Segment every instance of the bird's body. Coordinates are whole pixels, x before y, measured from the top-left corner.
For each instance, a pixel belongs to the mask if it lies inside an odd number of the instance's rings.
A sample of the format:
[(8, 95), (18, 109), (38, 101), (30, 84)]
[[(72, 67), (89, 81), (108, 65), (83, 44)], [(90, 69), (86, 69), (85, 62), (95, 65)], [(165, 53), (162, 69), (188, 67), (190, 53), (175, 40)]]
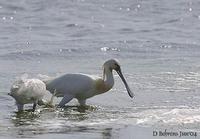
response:
[(46, 89), (46, 85), (41, 80), (37, 79), (22, 79), (24, 80), (19, 80), (15, 82), (14, 83), (11, 88), (11, 92), (8, 94), (11, 96), (16, 100), (16, 105), (17, 103), (18, 109), (19, 111), (24, 109), (23, 108), (24, 104), (34, 104), (33, 109), (34, 111), (36, 106), (36, 105), (40, 99), (41, 101), (43, 97), (47, 91)]
[[(112, 72), (112, 69), (119, 68), (119, 70), (120, 74), (121, 72), (120, 68), (118, 64), (115, 60), (109, 60), (104, 65), (104, 67), (103, 78), (96, 76), (84, 74), (66, 74), (56, 78), (50, 80), (45, 82), (47, 89), (48, 90), (52, 93), (56, 92), (55, 96), (59, 97), (63, 97), (63, 98), (59, 104), (60, 107), (62, 107), (67, 103), (74, 98), (77, 98), (79, 102), (81, 105), (85, 105), (86, 99), (87, 99), (96, 95), (98, 95), (104, 93), (108, 91), (112, 88), (114, 84), (114, 80)], [(130, 90), (124, 78), (122, 77), (130, 96), (132, 97), (133, 95)], [(120, 77), (123, 76), (122, 73)], [(117, 65), (112, 65), (115, 64)]]
[(47, 90), (51, 91), (49, 92), (54, 92), (55, 89), (57, 93), (55, 95), (59, 97), (62, 97), (67, 94), (68, 95), (72, 95), (79, 100), (81, 100), (86, 99), (99, 94), (104, 93), (104, 92), (101, 87), (103, 87), (103, 81), (100, 77), (88, 75), (86, 74), (66, 74), (64, 75), (49, 81), (46, 83), (47, 87)]

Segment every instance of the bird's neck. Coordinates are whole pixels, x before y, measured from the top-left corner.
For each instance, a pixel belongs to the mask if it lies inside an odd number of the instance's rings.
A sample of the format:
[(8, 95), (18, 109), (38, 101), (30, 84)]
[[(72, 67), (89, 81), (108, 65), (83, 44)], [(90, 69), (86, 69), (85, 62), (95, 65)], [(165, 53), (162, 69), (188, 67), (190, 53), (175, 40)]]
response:
[(110, 90), (113, 86), (114, 84), (114, 80), (112, 72), (112, 70), (105, 68), (104, 67), (103, 74), (103, 79), (100, 79), (96, 81), (96, 86), (97, 94), (101, 94), (106, 92)]
[(113, 87), (114, 83), (114, 80), (112, 70), (108, 68), (104, 68), (103, 76), (103, 80), (106, 87), (110, 89), (109, 90)]

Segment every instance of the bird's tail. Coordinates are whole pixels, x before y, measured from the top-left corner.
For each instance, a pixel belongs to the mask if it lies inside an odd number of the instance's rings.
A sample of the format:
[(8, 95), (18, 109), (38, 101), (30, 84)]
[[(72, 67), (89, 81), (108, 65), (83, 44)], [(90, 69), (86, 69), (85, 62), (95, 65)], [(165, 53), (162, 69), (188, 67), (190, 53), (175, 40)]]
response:
[(48, 80), (41, 80), (46, 84), (51, 80), (46, 79)]
[(53, 94), (52, 94), (51, 98), (49, 102), (50, 105), (53, 105), (54, 96), (55, 98), (57, 91), (56, 93), (56, 89), (55, 89)]
[(52, 78), (46, 75), (39, 74), (37, 75), (39, 79), (43, 81), (46, 85)]
[(49, 101), (48, 101), (44, 99), (38, 101), (38, 105), (44, 105), (48, 107), (53, 107), (54, 106), (53, 103), (54, 97), (55, 97), (57, 92), (55, 91), (57, 90), (55, 90), (51, 97)]

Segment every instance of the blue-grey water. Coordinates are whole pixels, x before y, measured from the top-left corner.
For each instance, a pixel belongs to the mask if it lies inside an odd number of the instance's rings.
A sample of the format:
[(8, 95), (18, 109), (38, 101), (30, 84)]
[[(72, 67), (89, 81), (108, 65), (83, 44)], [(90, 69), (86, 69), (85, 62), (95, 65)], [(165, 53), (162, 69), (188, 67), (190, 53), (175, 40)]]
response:
[[(99, 138), (108, 139), (106, 138), (133, 139), (162, 138), (153, 136), (153, 131), (163, 131), (166, 129), (171, 132), (187, 131), (194, 132), (200, 137), (200, 38), (200, 2), (196, 0), (80, 0), (0, 0), (0, 113), (0, 138), (8, 139), (15, 138), (75, 138), (79, 139), (86, 138)], [(64, 110), (48, 108), (38, 107), (35, 113), (25, 111), (24, 113), (17, 113), (14, 99), (7, 95), (11, 85), (15, 80), (26, 74), (31, 78), (36, 78), (40, 75), (55, 76), (61, 75), (65, 73), (80, 73), (102, 75), (102, 65), (104, 61), (111, 58), (118, 59), (122, 67), (123, 72), (132, 90), (135, 94), (135, 99), (130, 99), (124, 87), (116, 72), (114, 89), (104, 94), (89, 99), (87, 103), (91, 106), (86, 109), (80, 108), (76, 106), (78, 104), (76, 100), (70, 102)], [(54, 99), (57, 105), (60, 99)], [(187, 136), (183, 138), (195, 138), (192, 136)], [(170, 138), (179, 138), (172, 135)], [(27, 108), (31, 108), (30, 104)]]

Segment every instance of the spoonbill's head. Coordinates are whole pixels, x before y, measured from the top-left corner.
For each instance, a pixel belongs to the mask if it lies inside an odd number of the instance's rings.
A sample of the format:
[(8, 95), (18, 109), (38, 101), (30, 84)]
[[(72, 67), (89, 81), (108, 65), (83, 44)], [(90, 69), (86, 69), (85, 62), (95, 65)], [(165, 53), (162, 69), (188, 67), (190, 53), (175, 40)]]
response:
[(115, 70), (118, 74), (122, 80), (127, 90), (128, 94), (132, 99), (134, 95), (130, 89), (122, 73), (121, 68), (117, 60), (113, 59), (109, 59), (111, 60), (107, 60), (104, 64), (103, 66), (105, 70), (106, 68), (110, 70), (110, 71)]

